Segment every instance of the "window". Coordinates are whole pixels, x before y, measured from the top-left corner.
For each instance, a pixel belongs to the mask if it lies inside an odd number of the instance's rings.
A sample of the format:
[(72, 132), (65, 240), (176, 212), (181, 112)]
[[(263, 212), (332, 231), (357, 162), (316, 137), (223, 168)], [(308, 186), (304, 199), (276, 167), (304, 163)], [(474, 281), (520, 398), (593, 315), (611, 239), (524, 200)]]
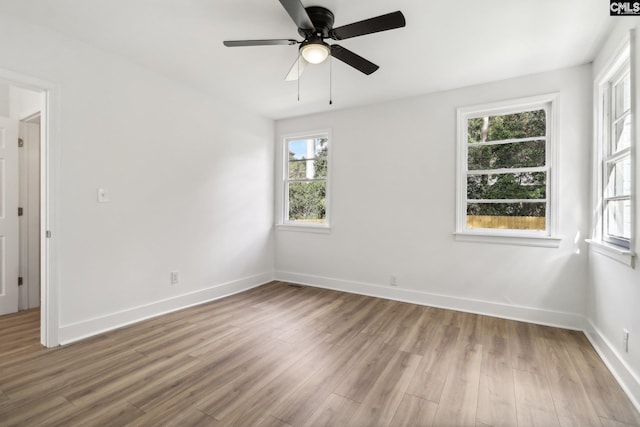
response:
[(628, 59), (604, 86), (602, 99), (603, 105), (602, 148), (603, 152), (602, 163), (603, 188), (602, 195), (602, 240), (629, 249), (631, 238), (631, 79)]
[(284, 138), (284, 174), (283, 214), (282, 224), (312, 227), (328, 227), (328, 201), (329, 157), (329, 132), (309, 134)]
[[(539, 239), (550, 238), (555, 232), (554, 174), (552, 170), (554, 157), (553, 142), (553, 132), (555, 95), (551, 95), (458, 109), (458, 214), (457, 235), (500, 236)], [(539, 245), (553, 245), (548, 242)]]
[(598, 251), (626, 263), (631, 264), (634, 215), (633, 200), (633, 170), (635, 166), (632, 155), (635, 131), (633, 122), (632, 99), (632, 78), (629, 43), (628, 41), (595, 81), (596, 99), (596, 123), (594, 155), (595, 159), (594, 183), (595, 187), (594, 196), (596, 203), (596, 217), (594, 222), (593, 239), (587, 241), (594, 245)]
[(602, 166), (603, 172), (603, 203), (602, 207), (603, 221), (603, 229), (602, 236), (604, 241), (629, 249), (631, 236), (631, 143), (630, 70), (628, 60), (614, 76), (603, 89), (603, 99), (604, 107), (602, 144), (603, 154)]

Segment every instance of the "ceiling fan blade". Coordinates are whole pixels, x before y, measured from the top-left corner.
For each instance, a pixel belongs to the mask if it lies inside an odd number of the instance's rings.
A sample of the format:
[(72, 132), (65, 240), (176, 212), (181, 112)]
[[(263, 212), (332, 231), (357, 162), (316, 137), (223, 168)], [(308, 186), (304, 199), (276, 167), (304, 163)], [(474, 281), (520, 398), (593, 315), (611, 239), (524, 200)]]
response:
[(224, 46), (231, 47), (258, 46), (273, 45), (293, 45), (298, 43), (298, 41), (291, 39), (269, 39), (265, 40), (241, 40), (227, 41), (223, 41)]
[(339, 45), (333, 44), (331, 47), (331, 55), (336, 58), (348, 65), (349, 65), (367, 75), (369, 75), (378, 70), (379, 66), (369, 61), (349, 50)]
[(300, 54), (297, 60), (293, 64), (286, 77), (285, 78), (286, 81), (294, 81), (299, 79), (308, 63)]
[(406, 23), (404, 15), (399, 11), (398, 11), (372, 18), (335, 28), (331, 31), (330, 36), (335, 40), (341, 40), (373, 33), (399, 28), (404, 27)]
[(303, 5), (300, 0), (279, 0), (281, 4), (285, 9), (299, 29), (308, 30), (314, 31), (315, 27)]

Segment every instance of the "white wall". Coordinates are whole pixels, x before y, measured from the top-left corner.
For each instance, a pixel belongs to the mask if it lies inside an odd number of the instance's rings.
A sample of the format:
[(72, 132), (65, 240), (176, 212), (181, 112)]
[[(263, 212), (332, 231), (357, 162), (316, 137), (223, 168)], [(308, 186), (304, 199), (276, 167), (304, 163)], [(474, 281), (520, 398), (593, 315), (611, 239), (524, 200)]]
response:
[(45, 98), (42, 93), (14, 86), (9, 86), (9, 92), (10, 110), (11, 116), (9, 117), (19, 120), (23, 120), (28, 118), (43, 110)]
[[(640, 270), (637, 266), (633, 268), (609, 258), (602, 254), (590, 251), (589, 271), (590, 283), (589, 301), (587, 315), (590, 320), (589, 336), (609, 364), (611, 369), (634, 399), (637, 407), (640, 401)], [(636, 41), (640, 36), (640, 25), (637, 18), (617, 18), (617, 24), (593, 64), (593, 77), (598, 76), (628, 36), (628, 29), (636, 27)], [(640, 142), (636, 136), (636, 150), (635, 154), (636, 174), (635, 187), (636, 191), (635, 206), (635, 242), (633, 250), (636, 254), (640, 254), (640, 198), (636, 197), (640, 194), (640, 174), (637, 169), (640, 164)], [(628, 354), (622, 348), (623, 327), (630, 331)], [(636, 113), (640, 105), (640, 88), (636, 87), (635, 94)], [(640, 84), (640, 62), (636, 62), (636, 82)], [(636, 61), (640, 60), (640, 45), (635, 48)], [(640, 134), (640, 117), (636, 116), (636, 129)]]
[[(146, 316), (260, 284), (272, 278), (273, 258), (273, 122), (198, 92), (169, 79), (102, 51), (35, 26), (0, 15), (0, 68), (50, 81), (59, 88), (59, 154), (57, 191), (55, 198), (59, 227), (52, 232), (59, 248), (60, 340), (64, 342)], [(96, 190), (99, 186), (108, 189), (111, 203), (97, 204)], [(170, 270), (179, 270), (181, 283), (173, 287), (169, 285)]]
[[(276, 277), (294, 281), (472, 311), (580, 328), (586, 306), (587, 260), (583, 239), (588, 233), (589, 155), (591, 140), (591, 66), (584, 66), (433, 94), (377, 105), (279, 121), (276, 125), (276, 135), (327, 128), (332, 128), (332, 142), (331, 213), (332, 227), (330, 235), (276, 230)], [(559, 133), (560, 233), (563, 239), (559, 248), (546, 248), (459, 242), (454, 241), (455, 220), (456, 108), (463, 106), (559, 91)], [(390, 274), (398, 275), (399, 288), (389, 287)], [(276, 155), (277, 168), (281, 167), (281, 156)]]
[(0, 82), (0, 117), (9, 117), (10, 111), (10, 85)]

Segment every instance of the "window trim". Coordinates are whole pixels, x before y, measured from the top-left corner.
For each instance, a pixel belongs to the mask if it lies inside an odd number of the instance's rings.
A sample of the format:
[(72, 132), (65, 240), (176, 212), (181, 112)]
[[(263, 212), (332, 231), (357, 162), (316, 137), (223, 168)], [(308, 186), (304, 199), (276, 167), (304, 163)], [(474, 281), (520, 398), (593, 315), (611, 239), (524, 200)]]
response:
[[(594, 211), (592, 222), (591, 238), (586, 240), (593, 251), (606, 256), (624, 264), (633, 267), (635, 254), (632, 249), (635, 243), (635, 234), (636, 210), (635, 206), (636, 194), (636, 185), (635, 181), (636, 171), (637, 122), (636, 65), (634, 56), (635, 46), (635, 31), (630, 29), (629, 36), (624, 41), (594, 80), (593, 93), (593, 115), (594, 119), (592, 200)], [(604, 199), (606, 180), (605, 174), (606, 160), (618, 157), (626, 157), (626, 154), (615, 153), (609, 156), (610, 130), (610, 84), (618, 77), (624, 74), (628, 66), (630, 73), (630, 84), (631, 146), (629, 150), (629, 154), (631, 161), (631, 186), (630, 190), (631, 210), (631, 225), (629, 246), (616, 244), (615, 238), (606, 238), (604, 231)]]
[[(333, 142), (331, 129), (319, 129), (321, 130), (305, 131), (280, 135), (280, 147), (279, 147), (281, 166), (279, 169), (276, 199), (277, 200), (276, 229), (288, 231), (304, 231), (316, 233), (328, 233), (331, 228), (330, 216), (331, 200), (331, 179)], [(321, 223), (288, 221), (288, 205), (287, 180), (288, 164), (288, 142), (292, 140), (303, 139), (318, 138), (319, 137), (327, 137), (328, 143), (326, 187), (325, 204), (325, 222)]]
[[(549, 247), (558, 247), (562, 239), (558, 234), (558, 200), (557, 145), (556, 140), (557, 136), (558, 92), (541, 95), (457, 108), (457, 153), (456, 182), (456, 230), (454, 234), (456, 241), (464, 241)], [(467, 164), (468, 160), (467, 125), (467, 119), (489, 115), (500, 115), (536, 109), (545, 108), (547, 122), (546, 149), (547, 191), (546, 204), (547, 202), (546, 231), (533, 230), (470, 229), (466, 228), (467, 196)]]

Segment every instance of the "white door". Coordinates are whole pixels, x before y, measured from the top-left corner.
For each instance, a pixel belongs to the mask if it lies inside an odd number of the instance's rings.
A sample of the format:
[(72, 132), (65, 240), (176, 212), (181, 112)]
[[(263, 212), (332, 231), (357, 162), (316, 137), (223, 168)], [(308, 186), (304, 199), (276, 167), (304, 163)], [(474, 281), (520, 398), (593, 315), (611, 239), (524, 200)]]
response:
[(18, 121), (0, 116), (0, 315), (18, 311), (18, 207)]

